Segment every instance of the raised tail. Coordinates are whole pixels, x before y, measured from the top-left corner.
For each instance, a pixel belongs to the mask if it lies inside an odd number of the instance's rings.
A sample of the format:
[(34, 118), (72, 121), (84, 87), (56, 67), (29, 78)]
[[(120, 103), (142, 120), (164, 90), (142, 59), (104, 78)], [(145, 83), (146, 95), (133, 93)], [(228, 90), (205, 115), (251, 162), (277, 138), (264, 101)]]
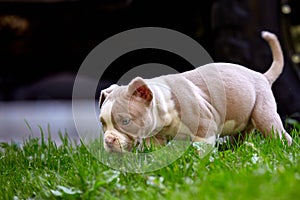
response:
[(271, 49), (273, 57), (273, 61), (268, 71), (264, 73), (264, 75), (267, 79), (269, 82), (271, 86), (273, 83), (279, 76), (282, 72), (284, 64), (284, 60), (283, 55), (280, 44), (275, 34), (265, 31), (262, 32), (262, 37), (267, 41)]

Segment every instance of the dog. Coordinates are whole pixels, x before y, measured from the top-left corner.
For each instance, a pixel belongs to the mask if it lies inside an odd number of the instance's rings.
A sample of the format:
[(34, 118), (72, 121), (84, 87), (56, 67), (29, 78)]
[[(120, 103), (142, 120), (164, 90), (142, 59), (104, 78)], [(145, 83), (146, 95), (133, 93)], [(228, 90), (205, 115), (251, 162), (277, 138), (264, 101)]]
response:
[(269, 43), (273, 57), (271, 67), (264, 74), (253, 71), (240, 65), (228, 63), (211, 63), (183, 73), (166, 75), (150, 79), (144, 79), (136, 76), (128, 85), (123, 86), (113, 85), (101, 91), (99, 102), (100, 112), (100, 120), (104, 133), (104, 147), (107, 152), (128, 152), (143, 138), (147, 145), (152, 141), (159, 145), (165, 145), (170, 139), (189, 140), (193, 142), (204, 142), (214, 145), (218, 136), (234, 136), (240, 133), (250, 133), (255, 129), (259, 130), (265, 137), (285, 138), (289, 146), (292, 144), (292, 138), (286, 131), (277, 112), (276, 103), (271, 88), (272, 84), (279, 76), (283, 70), (284, 60), (280, 44), (275, 34), (263, 30), (261, 37)]

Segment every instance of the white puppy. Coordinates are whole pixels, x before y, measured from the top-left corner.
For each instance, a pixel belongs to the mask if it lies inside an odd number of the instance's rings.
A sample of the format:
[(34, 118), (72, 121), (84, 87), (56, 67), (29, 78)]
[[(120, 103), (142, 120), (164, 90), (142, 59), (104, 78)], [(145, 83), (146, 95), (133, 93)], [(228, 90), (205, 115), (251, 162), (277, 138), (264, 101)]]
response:
[(292, 139), (285, 130), (278, 114), (274, 97), (271, 90), (272, 84), (282, 72), (284, 61), (280, 45), (275, 35), (268, 32), (262, 32), (262, 36), (270, 45), (273, 56), (273, 62), (269, 70), (263, 74), (251, 70), (239, 65), (227, 63), (212, 63), (199, 67), (194, 70), (179, 74), (168, 75), (150, 79), (135, 78), (126, 86), (113, 85), (101, 92), (100, 99), (100, 118), (104, 132), (104, 146), (107, 151), (123, 152), (132, 150), (133, 143), (144, 137), (148, 143), (150, 138), (162, 145), (168, 139), (172, 138), (179, 139), (190, 139), (194, 141), (204, 141), (211, 144), (215, 143), (217, 135), (235, 135), (241, 132), (251, 132), (255, 127), (265, 136), (273, 137), (272, 132), (281, 139), (283, 135), (290, 146)]

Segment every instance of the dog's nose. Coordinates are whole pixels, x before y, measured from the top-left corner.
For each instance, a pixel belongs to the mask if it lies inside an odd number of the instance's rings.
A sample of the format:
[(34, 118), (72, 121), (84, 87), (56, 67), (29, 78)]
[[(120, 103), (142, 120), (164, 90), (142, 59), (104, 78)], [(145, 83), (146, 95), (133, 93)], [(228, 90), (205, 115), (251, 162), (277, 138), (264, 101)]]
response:
[(116, 138), (112, 136), (107, 136), (105, 139), (105, 143), (109, 145), (112, 145), (116, 140)]

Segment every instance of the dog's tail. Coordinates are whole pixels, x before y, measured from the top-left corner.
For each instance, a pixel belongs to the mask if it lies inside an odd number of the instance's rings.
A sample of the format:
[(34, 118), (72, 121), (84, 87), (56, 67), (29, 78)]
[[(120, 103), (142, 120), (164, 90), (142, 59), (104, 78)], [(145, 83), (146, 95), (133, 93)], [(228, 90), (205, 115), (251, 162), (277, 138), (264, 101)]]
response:
[(265, 75), (271, 86), (273, 83), (279, 76), (282, 72), (284, 64), (284, 60), (283, 55), (280, 44), (275, 34), (265, 31), (262, 32), (262, 37), (267, 41), (271, 49), (273, 57), (273, 61), (271, 66), (268, 71), (263, 74)]

